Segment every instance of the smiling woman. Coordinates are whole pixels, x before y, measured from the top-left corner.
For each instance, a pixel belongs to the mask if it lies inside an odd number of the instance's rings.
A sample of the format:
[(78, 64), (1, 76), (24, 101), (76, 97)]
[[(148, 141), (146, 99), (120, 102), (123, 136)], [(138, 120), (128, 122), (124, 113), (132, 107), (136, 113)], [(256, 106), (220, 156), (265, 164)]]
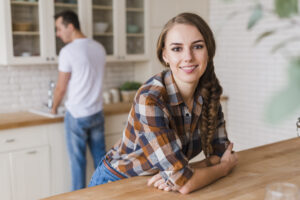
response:
[[(215, 53), (215, 44), (212, 32), (204, 20), (196, 14), (190, 13), (182, 13), (170, 20), (165, 26), (158, 40), (157, 49), (157, 55), (159, 59), (168, 69), (154, 76), (141, 86), (135, 97), (122, 138), (105, 156), (93, 175), (89, 186), (93, 186), (135, 176), (154, 175), (148, 182), (148, 186), (153, 185), (159, 189), (167, 191), (178, 191), (182, 194), (186, 194), (202, 187), (228, 174), (237, 163), (237, 155), (232, 150), (233, 144), (228, 141), (220, 100), (222, 89), (214, 72), (213, 58)], [(189, 164), (189, 160), (199, 154), (203, 149), (207, 158), (197, 163)]]

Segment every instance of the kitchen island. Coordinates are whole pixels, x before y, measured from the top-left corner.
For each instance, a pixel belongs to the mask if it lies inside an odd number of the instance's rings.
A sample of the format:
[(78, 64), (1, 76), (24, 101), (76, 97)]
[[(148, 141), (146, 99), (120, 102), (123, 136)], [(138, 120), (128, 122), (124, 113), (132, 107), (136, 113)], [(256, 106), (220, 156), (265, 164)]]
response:
[(141, 199), (146, 200), (152, 200), (173, 199), (171, 200), (198, 199), (220, 199), (225, 200), (229, 199), (240, 200), (255, 200), (264, 199), (265, 188), (267, 184), (280, 181), (289, 182), (296, 184), (300, 187), (300, 137), (258, 147), (238, 152), (239, 160), (238, 166), (233, 170), (231, 174), (199, 190), (187, 195), (183, 195), (175, 192), (165, 192), (146, 185), (148, 177), (136, 177), (122, 180), (115, 182), (76, 191), (47, 198), (43, 200), (72, 200), (76, 199), (85, 200), (100, 200), (104, 199), (115, 200)]

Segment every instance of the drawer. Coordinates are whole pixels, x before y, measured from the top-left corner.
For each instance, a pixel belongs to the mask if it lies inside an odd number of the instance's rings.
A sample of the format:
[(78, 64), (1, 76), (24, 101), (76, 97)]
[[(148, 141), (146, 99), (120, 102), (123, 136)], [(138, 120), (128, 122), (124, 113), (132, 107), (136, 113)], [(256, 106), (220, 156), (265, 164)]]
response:
[(40, 128), (37, 128), (40, 126), (34, 126), (36, 127), (22, 128), (16, 129), (4, 130), (0, 131), (0, 152), (3, 152), (16, 150), (38, 146), (44, 145), (48, 144), (48, 140), (47, 135), (44, 129)]
[(125, 127), (127, 122), (128, 114), (122, 114), (120, 115), (113, 115), (105, 116), (105, 133), (106, 135), (115, 134), (122, 134), (123, 131)]

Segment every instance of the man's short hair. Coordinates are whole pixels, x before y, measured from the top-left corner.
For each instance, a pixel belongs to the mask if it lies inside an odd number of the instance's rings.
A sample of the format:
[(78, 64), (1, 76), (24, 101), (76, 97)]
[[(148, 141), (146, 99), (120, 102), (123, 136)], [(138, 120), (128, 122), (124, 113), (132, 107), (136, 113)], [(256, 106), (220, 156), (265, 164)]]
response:
[(56, 21), (59, 17), (62, 17), (62, 22), (66, 27), (69, 24), (73, 24), (74, 28), (80, 31), (80, 25), (77, 14), (74, 12), (70, 10), (66, 10), (56, 14), (55, 15), (54, 17)]

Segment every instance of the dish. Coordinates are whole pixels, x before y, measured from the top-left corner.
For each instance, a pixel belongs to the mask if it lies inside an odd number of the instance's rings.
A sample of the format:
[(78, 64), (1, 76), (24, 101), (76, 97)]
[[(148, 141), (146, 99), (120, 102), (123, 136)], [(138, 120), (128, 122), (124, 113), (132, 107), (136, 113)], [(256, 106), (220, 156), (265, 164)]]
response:
[(104, 22), (98, 22), (94, 23), (94, 32), (97, 33), (104, 33), (108, 28), (108, 23)]
[(32, 24), (28, 22), (16, 22), (14, 23), (13, 24), (13, 31), (30, 31), (32, 28)]
[(139, 26), (138, 26), (134, 24), (130, 24), (128, 25), (127, 26), (127, 32), (130, 33), (135, 33), (139, 32)]

